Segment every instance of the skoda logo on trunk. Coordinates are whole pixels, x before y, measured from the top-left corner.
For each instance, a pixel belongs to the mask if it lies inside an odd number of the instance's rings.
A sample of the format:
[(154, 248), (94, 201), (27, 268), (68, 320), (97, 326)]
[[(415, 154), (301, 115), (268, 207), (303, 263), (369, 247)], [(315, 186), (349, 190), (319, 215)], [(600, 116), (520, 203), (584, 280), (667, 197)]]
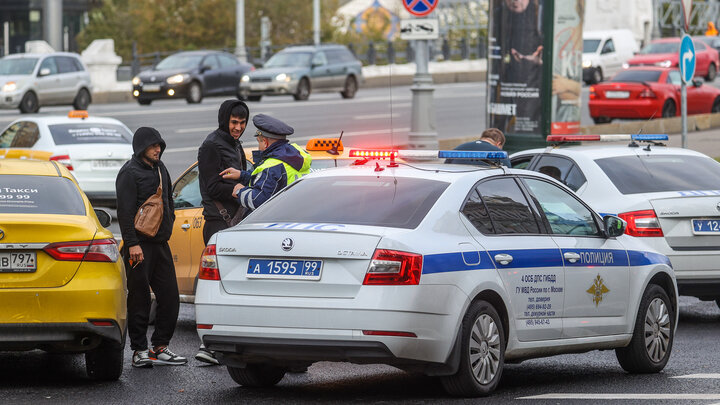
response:
[(5, 234), (3, 230), (1, 228), (0, 230), (0, 240), (4, 238)]
[[(720, 210), (720, 204), (719, 202), (716, 206), (716, 208), (719, 212)], [(0, 238), (1, 240), (1, 235)]]
[(290, 238), (286, 238), (282, 241), (281, 246), (281, 248), (285, 251), (289, 251), (293, 248), (294, 244), (293, 240)]

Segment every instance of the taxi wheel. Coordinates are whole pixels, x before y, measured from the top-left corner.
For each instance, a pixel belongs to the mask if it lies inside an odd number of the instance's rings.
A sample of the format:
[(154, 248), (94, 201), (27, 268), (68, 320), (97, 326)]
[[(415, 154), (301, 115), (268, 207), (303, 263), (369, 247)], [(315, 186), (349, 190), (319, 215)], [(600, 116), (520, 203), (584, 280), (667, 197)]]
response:
[(86, 371), (88, 376), (94, 380), (103, 381), (113, 381), (118, 380), (122, 373), (124, 362), (124, 345), (113, 341), (103, 340), (97, 347), (85, 353)]
[(668, 295), (659, 285), (648, 285), (641, 301), (631, 342), (627, 347), (616, 349), (616, 356), (622, 368), (629, 373), (657, 373), (664, 368), (670, 356), (674, 337), (674, 325), (675, 319)]
[(299, 83), (296, 92), (293, 96), (296, 101), (303, 101), (308, 99), (311, 91), (309, 82), (307, 78), (302, 78)]
[(276, 385), (284, 377), (286, 370), (278, 367), (265, 364), (247, 364), (245, 368), (227, 366), (228, 371), (232, 379), (239, 385), (250, 388), (255, 388), (270, 387)]
[(342, 98), (347, 99), (352, 99), (355, 95), (357, 91), (357, 83), (355, 78), (351, 76), (348, 76), (345, 82), (344, 89), (341, 93)]
[(39, 110), (39, 104), (38, 99), (35, 93), (29, 90), (23, 97), (20, 103), (19, 108), (22, 114), (32, 113), (37, 113)]
[(470, 397), (487, 396), (496, 388), (501, 377), (504, 365), (505, 337), (501, 320), (496, 310), (490, 303), (481, 300), (473, 303), (466, 314), (462, 323), (461, 356), (459, 369), (455, 375), (442, 377), (442, 385), (449, 394), (461, 397)]

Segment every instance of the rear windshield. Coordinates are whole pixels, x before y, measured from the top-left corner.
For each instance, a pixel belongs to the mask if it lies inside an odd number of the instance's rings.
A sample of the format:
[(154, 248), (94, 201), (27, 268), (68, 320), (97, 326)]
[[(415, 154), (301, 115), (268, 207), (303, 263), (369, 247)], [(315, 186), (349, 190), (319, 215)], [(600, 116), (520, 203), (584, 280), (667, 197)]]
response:
[(595, 53), (601, 41), (598, 39), (587, 39), (583, 40), (583, 53)]
[(132, 144), (132, 135), (128, 129), (122, 126), (113, 124), (83, 123), (74, 123), (72, 124), (62, 124), (50, 125), (49, 129), (56, 145), (80, 144), (95, 143), (113, 143)]
[(646, 82), (657, 82), (662, 72), (655, 70), (624, 70), (619, 72), (614, 76), (612, 77), (611, 82), (635, 82), (639, 83)]
[(714, 190), (719, 189), (720, 185), (717, 180), (720, 176), (720, 163), (706, 157), (679, 155), (645, 155), (643, 156), (627, 156), (599, 159), (595, 161), (605, 173), (622, 194), (632, 194), (658, 192), (704, 190)]
[(0, 214), (50, 214), (85, 215), (85, 207), (79, 190), (71, 180), (61, 177), (21, 175), (0, 175)]
[(640, 50), (639, 54), (653, 54), (674, 53), (678, 53), (680, 45), (680, 42), (659, 42), (657, 43), (652, 43)]
[(450, 183), (432, 180), (396, 177), (324, 177), (305, 179), (291, 186), (279, 196), (267, 202), (250, 215), (243, 223), (289, 222), (294, 223), (332, 223), (377, 226), (412, 229), (417, 227)]

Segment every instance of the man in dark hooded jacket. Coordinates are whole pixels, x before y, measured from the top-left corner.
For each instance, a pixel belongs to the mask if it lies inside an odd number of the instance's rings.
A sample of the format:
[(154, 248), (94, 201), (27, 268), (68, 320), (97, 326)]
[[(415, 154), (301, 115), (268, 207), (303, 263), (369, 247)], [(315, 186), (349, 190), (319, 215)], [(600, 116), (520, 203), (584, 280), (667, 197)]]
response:
[[(221, 105), (218, 112), (218, 128), (208, 135), (198, 150), (199, 185), (202, 198), (204, 222), (203, 237), (206, 245), (211, 236), (218, 231), (228, 228), (242, 217), (244, 211), (231, 195), (233, 187), (240, 182), (249, 183), (250, 173), (246, 171), (247, 166), (245, 154), (239, 139), (244, 132), (249, 118), (249, 108), (243, 101), (235, 100), (226, 100)], [(200, 349), (196, 355), (195, 359), (211, 364), (219, 364), (213, 353), (201, 345)], [(245, 174), (237, 180), (223, 179), (220, 175), (221, 171), (228, 168), (233, 168)]]
[[(135, 133), (133, 139), (133, 157), (120, 169), (116, 181), (117, 203), (117, 216), (124, 242), (123, 255), (126, 271), (128, 294), (127, 298), (128, 326), (131, 348), (134, 352), (132, 360), (133, 367), (150, 367), (154, 364), (182, 365), (188, 360), (171, 352), (167, 347), (174, 333), (179, 310), (179, 296), (174, 264), (168, 241), (171, 235), (175, 217), (171, 181), (168, 171), (160, 159), (166, 146), (158, 131), (153, 128), (141, 127)], [(163, 219), (156, 235), (152, 237), (145, 236), (136, 231), (134, 221), (138, 209), (154, 193), (162, 184)], [(148, 350), (146, 333), (147, 333), (151, 303), (150, 287), (156, 295), (157, 309), (155, 328), (151, 338), (152, 348)]]

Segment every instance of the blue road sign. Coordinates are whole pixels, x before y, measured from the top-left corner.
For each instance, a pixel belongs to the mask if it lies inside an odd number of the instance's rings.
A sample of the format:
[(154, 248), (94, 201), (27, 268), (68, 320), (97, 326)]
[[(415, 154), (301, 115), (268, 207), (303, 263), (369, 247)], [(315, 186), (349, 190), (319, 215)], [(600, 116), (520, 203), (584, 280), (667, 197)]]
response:
[(408, 12), (417, 17), (422, 17), (427, 15), (431, 13), (435, 8), (440, 0), (403, 0), (403, 5)]
[(694, 76), (696, 67), (696, 54), (694, 45), (690, 36), (686, 34), (682, 37), (679, 54), (679, 67), (683, 82), (687, 84), (691, 82)]

